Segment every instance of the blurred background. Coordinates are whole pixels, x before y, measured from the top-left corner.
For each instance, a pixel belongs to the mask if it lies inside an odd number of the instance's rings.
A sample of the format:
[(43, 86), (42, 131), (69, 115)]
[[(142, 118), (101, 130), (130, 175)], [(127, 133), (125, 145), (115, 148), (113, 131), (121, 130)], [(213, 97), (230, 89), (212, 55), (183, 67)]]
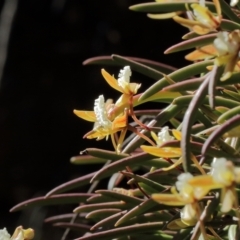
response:
[[(107, 98), (117, 99), (118, 95), (109, 87), (100, 74), (100, 69), (104, 68), (116, 77), (119, 71), (119, 67), (99, 66), (83, 66), (82, 62), (90, 57), (115, 54), (145, 58), (165, 63), (178, 67), (183, 66), (183, 54), (164, 55), (163, 51), (173, 44), (179, 42), (186, 31), (171, 20), (160, 21), (148, 19), (144, 13), (132, 12), (127, 8), (131, 5), (148, 1), (138, 0), (14, 0), (5, 0), (0, 3), (1, 16), (0, 23), (0, 169), (0, 228), (7, 227), (11, 233), (18, 224), (39, 229), (45, 229), (44, 234), (38, 232), (36, 239), (60, 239), (63, 229), (53, 229), (42, 224), (43, 218), (58, 213), (71, 212), (73, 207), (38, 208), (16, 213), (9, 213), (9, 209), (18, 203), (33, 197), (41, 196), (58, 185), (99, 168), (101, 166), (94, 166), (90, 169), (83, 166), (72, 166), (69, 161), (70, 157), (76, 155), (87, 147), (103, 147), (107, 149), (112, 149), (111, 143), (105, 141), (83, 140), (82, 136), (92, 128), (91, 124), (76, 117), (73, 113), (73, 109), (92, 110), (94, 101), (102, 93)], [(142, 91), (154, 81), (134, 72), (132, 78), (136, 82), (142, 82)]]

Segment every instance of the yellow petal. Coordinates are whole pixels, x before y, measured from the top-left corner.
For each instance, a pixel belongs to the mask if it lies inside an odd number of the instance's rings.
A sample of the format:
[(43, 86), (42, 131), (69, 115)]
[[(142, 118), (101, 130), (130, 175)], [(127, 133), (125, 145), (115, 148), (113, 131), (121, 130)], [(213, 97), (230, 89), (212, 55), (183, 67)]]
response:
[(30, 228), (26, 229), (27, 230), (23, 229), (24, 240), (30, 240), (34, 238), (34, 230)]
[(173, 17), (181, 14), (183, 12), (179, 11), (177, 12), (164, 13), (160, 14), (147, 14), (148, 17), (152, 19), (166, 19), (173, 18)]
[(115, 119), (112, 124), (113, 131), (115, 129), (123, 128), (126, 127), (127, 123), (127, 117), (125, 113), (123, 116), (120, 116), (116, 118)]
[(192, 52), (185, 56), (185, 59), (190, 61), (194, 61), (208, 59), (212, 58), (217, 56), (217, 52), (216, 48), (212, 45), (208, 45), (203, 47), (202, 47)]
[(91, 122), (96, 122), (96, 117), (94, 111), (84, 111), (74, 110), (74, 112), (73, 110), (74, 114), (78, 116), (78, 117)]
[(141, 147), (143, 151), (155, 156), (165, 158), (173, 158), (180, 157), (182, 155), (181, 150), (180, 148), (162, 148), (151, 146), (142, 145)]
[(11, 238), (11, 240), (29, 240), (33, 239), (34, 235), (34, 230), (30, 228), (25, 230), (25, 229), (22, 228), (22, 226), (20, 226), (16, 228)]
[(222, 201), (221, 212), (225, 213), (229, 212), (232, 208), (234, 204), (235, 200), (235, 195), (233, 191), (235, 190), (232, 189), (225, 189), (225, 191), (222, 191), (221, 195), (222, 195), (221, 197)]
[(167, 227), (168, 229), (173, 230), (178, 230), (189, 227), (190, 226), (182, 222), (183, 221), (179, 218), (180, 219), (176, 219), (168, 224)]
[(181, 132), (175, 129), (173, 129), (172, 132), (173, 136), (178, 140), (180, 141), (182, 139), (182, 135)]
[(210, 32), (212, 30), (208, 28), (207, 28), (197, 25), (196, 25), (192, 27), (193, 31), (198, 34), (200, 35), (204, 35)]
[(101, 72), (104, 78), (111, 87), (120, 92), (122, 92), (122, 89), (119, 85), (118, 87), (118, 83), (116, 79), (103, 69), (102, 68)]
[(195, 165), (204, 176), (206, 174), (204, 170), (200, 164), (199, 163), (195, 156), (191, 153), (191, 159)]
[(190, 28), (192, 28), (200, 23), (198, 21), (186, 19), (178, 16), (174, 16), (173, 19), (175, 21), (183, 26)]
[(219, 21), (221, 21), (221, 6), (219, 0), (213, 0), (213, 2), (215, 6), (217, 14), (219, 17)]
[(156, 143), (159, 141), (158, 137), (155, 132), (152, 131), (150, 132), (152, 137)]
[(168, 171), (173, 169), (180, 165), (182, 162), (182, 158), (180, 158), (180, 159), (175, 162), (175, 163), (170, 166), (166, 168), (162, 168), (163, 171)]
[(215, 186), (215, 181), (214, 181), (212, 176), (210, 175), (203, 175), (199, 176), (196, 176), (188, 180), (188, 183), (191, 185), (196, 187), (201, 186)]
[(183, 202), (179, 200), (177, 196), (172, 194), (152, 194), (152, 199), (157, 202), (161, 204), (172, 206), (182, 206), (186, 204), (184, 203)]
[(136, 94), (138, 90), (141, 86), (141, 84), (135, 83), (129, 83), (129, 85), (127, 89), (126, 90), (126, 94)]

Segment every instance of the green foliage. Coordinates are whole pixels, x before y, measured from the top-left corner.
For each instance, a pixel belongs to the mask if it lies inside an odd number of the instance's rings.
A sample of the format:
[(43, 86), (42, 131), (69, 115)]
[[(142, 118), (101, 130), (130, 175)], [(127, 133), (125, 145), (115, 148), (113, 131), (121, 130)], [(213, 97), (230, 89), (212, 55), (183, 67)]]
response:
[[(190, 29), (189, 33), (183, 36), (184, 41), (167, 49), (165, 55), (188, 49), (196, 49), (189, 58), (194, 62), (180, 69), (150, 60), (116, 55), (105, 57), (97, 57), (86, 60), (84, 64), (127, 66), (153, 80), (152, 86), (141, 93), (136, 94), (140, 85), (126, 81), (122, 85), (103, 69), (102, 74), (108, 84), (122, 94), (115, 104), (111, 101), (103, 104), (103, 109), (96, 110), (101, 99), (96, 99), (94, 111), (75, 111), (76, 116), (95, 123), (93, 130), (87, 133), (84, 137), (102, 139), (110, 135), (115, 151), (108, 151), (103, 149), (89, 148), (80, 155), (71, 158), (72, 164), (104, 164), (98, 171), (65, 183), (52, 190), (45, 196), (23, 202), (14, 207), (11, 211), (17, 211), (27, 207), (58, 204), (80, 203), (71, 213), (47, 218), (46, 222), (52, 223), (56, 226), (71, 229), (79, 232), (79, 240), (96, 239), (145, 239), (149, 240), (174, 239), (239, 239), (240, 216), (238, 203), (239, 193), (237, 186), (240, 182), (239, 160), (240, 156), (240, 142), (239, 138), (240, 114), (239, 104), (240, 98), (239, 86), (240, 82), (239, 52), (240, 48), (240, 21), (238, 8), (231, 8), (224, 0), (209, 2), (205, 2), (206, 7), (194, 1), (172, 1), (165, 0), (131, 6), (131, 10), (148, 13), (150, 18), (172, 18), (180, 24)], [(135, 110), (134, 107), (147, 102), (160, 102), (167, 103), (166, 107), (159, 109)], [(78, 188), (91, 184), (88, 193), (65, 193)], [(108, 189), (98, 189), (98, 182), (103, 179), (109, 179)], [(179, 16), (185, 16), (186, 10), (193, 20)], [(130, 186), (122, 189), (123, 184)], [(171, 129), (164, 128), (167, 124)]]

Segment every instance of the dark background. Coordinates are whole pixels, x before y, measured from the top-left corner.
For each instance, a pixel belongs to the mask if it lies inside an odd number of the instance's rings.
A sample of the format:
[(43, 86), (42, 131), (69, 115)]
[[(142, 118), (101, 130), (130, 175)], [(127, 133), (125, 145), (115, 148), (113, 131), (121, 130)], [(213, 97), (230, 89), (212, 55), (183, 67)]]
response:
[[(50, 215), (52, 210), (48, 208), (30, 210), (18, 213), (9, 213), (9, 209), (18, 203), (30, 198), (43, 195), (57, 185), (91, 171), (81, 166), (74, 166), (69, 163), (70, 156), (76, 155), (87, 147), (102, 147), (111, 148), (111, 144), (106, 145), (105, 141), (99, 142), (81, 139), (83, 135), (92, 128), (92, 125), (76, 117), (72, 112), (74, 108), (92, 110), (94, 99), (103, 93), (108, 98), (117, 98), (116, 92), (111, 89), (103, 79), (100, 73), (102, 67), (116, 76), (119, 71), (119, 67), (99, 66), (83, 66), (82, 62), (86, 59), (95, 56), (116, 54), (146, 58), (169, 64), (178, 67), (183, 66), (183, 54), (163, 55), (164, 49), (181, 40), (181, 35), (186, 31), (171, 20), (160, 21), (148, 19), (144, 13), (138, 13), (128, 10), (128, 6), (147, 1), (134, 0), (19, 0), (16, 13), (12, 27), (6, 63), (0, 89), (0, 188), (1, 192), (0, 209), (0, 228), (7, 227), (11, 233), (16, 226), (21, 224), (41, 229), (42, 219)], [(133, 79), (137, 82), (143, 82), (142, 91), (154, 81), (134, 72)], [(58, 239), (62, 231), (50, 231), (48, 227), (44, 226), (47, 230), (43, 239)], [(36, 240), (41, 238), (40, 232)], [(61, 207), (56, 210), (61, 212)]]

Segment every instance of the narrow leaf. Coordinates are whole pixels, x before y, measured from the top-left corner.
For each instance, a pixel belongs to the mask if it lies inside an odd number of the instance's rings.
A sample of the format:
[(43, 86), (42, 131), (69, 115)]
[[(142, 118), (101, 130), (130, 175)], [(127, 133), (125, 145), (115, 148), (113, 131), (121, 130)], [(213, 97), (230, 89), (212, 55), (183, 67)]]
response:
[(149, 199), (139, 205), (135, 207), (129, 211), (123, 216), (115, 223), (115, 226), (118, 226), (122, 224), (128, 220), (136, 216), (138, 216), (148, 212), (151, 212), (151, 208), (152, 209), (156, 207), (160, 207), (159, 208), (163, 207), (163, 209), (166, 209), (167, 207), (156, 202), (152, 199)]
[(106, 163), (107, 159), (98, 158), (90, 156), (85, 156), (85, 155), (83, 156), (79, 155), (81, 156), (77, 156), (71, 157), (70, 162), (77, 165), (90, 164), (99, 164)]
[(131, 204), (123, 202), (108, 202), (106, 203), (100, 203), (94, 204), (82, 205), (74, 209), (74, 213), (89, 212), (96, 210), (108, 208), (113, 208), (120, 209), (124, 210), (129, 208), (133, 206), (133, 204)]
[[(183, 11), (187, 11), (192, 3), (196, 3), (196, 1), (188, 1), (186, 4), (186, 1), (176, 1), (174, 2), (164, 2), (158, 3), (151, 2), (147, 3), (143, 3), (130, 6), (130, 10), (141, 12), (152, 13), (170, 12)], [(213, 4), (209, 2), (205, 2), (208, 7), (215, 10)]]
[(228, 120), (224, 123), (211, 134), (204, 144), (202, 148), (202, 155), (205, 155), (209, 150), (209, 149), (215, 141), (219, 138), (225, 133), (231, 130), (240, 125), (240, 115), (236, 115), (238, 116), (232, 117), (232, 118)]
[(163, 73), (155, 69), (145, 65), (129, 59), (118, 55), (112, 55), (112, 59), (117, 62), (119, 63), (123, 66), (127, 65), (131, 67), (134, 70), (150, 78), (157, 80), (163, 76)]
[(128, 183), (129, 185), (131, 181), (131, 184), (136, 181), (136, 182), (140, 182), (144, 183), (150, 187), (154, 189), (155, 189), (156, 192), (161, 192), (167, 189), (166, 188), (166, 187), (158, 183), (144, 177), (137, 175), (133, 173), (127, 172), (123, 171), (125, 172), (121, 172), (126, 176), (134, 179), (134, 181), (133, 181), (129, 180)]
[[(138, 62), (157, 70), (158, 71), (166, 73), (169, 73), (176, 70), (176, 68), (165, 64), (150, 60), (146, 59), (133, 57), (129, 56), (124, 56), (122, 57), (135, 61), (133, 62)], [(101, 65), (110, 65), (119, 66), (123, 66), (122, 63), (121, 63), (117, 61), (113, 61), (112, 56), (99, 56), (101, 57), (96, 57), (90, 58), (84, 61), (83, 64), (84, 65), (90, 65), (94, 64)]]
[(129, 196), (116, 192), (108, 190), (97, 190), (96, 193), (101, 194), (105, 196), (107, 196), (117, 200), (126, 202), (127, 203), (131, 203), (135, 205), (139, 204), (144, 200), (135, 197)]
[(89, 231), (90, 231), (90, 226), (88, 225), (77, 223), (62, 222), (58, 222), (58, 223), (53, 224), (53, 226), (62, 228), (66, 229), (67, 228), (78, 232), (85, 233)]
[(71, 213), (69, 214), (63, 214), (49, 217), (44, 220), (45, 223), (48, 223), (57, 222), (70, 220), (77, 214)]
[(153, 158), (150, 154), (142, 153), (127, 157), (116, 162), (114, 162), (105, 167), (104, 167), (97, 172), (94, 176), (91, 181), (92, 182), (96, 180), (100, 180), (101, 179), (109, 176), (118, 171), (122, 170), (127, 166), (132, 167), (130, 166), (138, 165), (142, 164), (145, 161), (147, 161)]
[[(195, 63), (187, 66), (176, 71), (168, 75), (168, 77), (172, 79), (173, 81), (178, 82), (185, 79), (198, 74), (206, 71), (206, 67), (213, 64), (213, 61), (211, 60), (207, 60), (209, 61), (204, 61)], [(163, 88), (169, 85), (169, 84), (166, 78), (162, 78), (154, 84), (148, 89), (143, 93), (139, 99), (139, 101), (142, 101), (148, 98), (159, 91)]]
[(87, 185), (89, 184), (91, 179), (96, 173), (97, 172), (93, 172), (93, 173), (88, 174), (72, 180), (60, 185), (53, 189), (51, 191), (46, 194), (46, 198), (53, 195), (53, 194), (62, 193), (82, 186)]
[(239, 18), (234, 12), (229, 5), (230, 4), (228, 4), (223, 0), (219, 0), (221, 7), (222, 10), (225, 15), (231, 20), (235, 22), (240, 24), (240, 20)]
[(240, 115), (240, 106), (236, 106), (238, 107), (235, 107), (231, 109), (230, 109), (224, 113), (218, 118), (217, 122), (220, 124), (224, 123), (226, 121), (237, 115)]
[[(161, 222), (153, 222), (151, 223), (137, 224), (135, 225), (117, 228), (91, 234), (91, 235), (84, 236), (80, 238), (75, 239), (78, 240), (92, 240), (99, 239), (97, 240), (103, 239), (105, 240), (112, 239), (129, 235), (141, 233), (147, 233), (155, 231), (161, 232), (158, 230), (161, 228), (162, 224)], [(159, 238), (160, 240), (162, 239), (160, 238)]]
[(196, 37), (182, 42), (175, 45), (174, 45), (166, 50), (165, 51), (164, 53), (167, 54), (172, 53), (189, 49), (197, 47), (201, 47), (213, 43), (213, 42), (217, 35), (215, 32), (214, 34), (210, 34)]
[(126, 210), (118, 213), (113, 214), (113, 215), (99, 221), (93, 226), (92, 226), (91, 230), (95, 230), (99, 228), (103, 229), (106, 225), (107, 228), (112, 227), (114, 227), (114, 224), (117, 220), (118, 219), (126, 213), (127, 212)]
[(11, 209), (10, 208), (10, 212), (13, 212), (21, 210), (25, 208), (39, 206), (57, 205), (68, 204), (74, 204), (82, 202), (86, 202), (87, 198), (88, 198), (94, 194), (82, 193), (70, 193), (68, 194), (64, 194), (54, 195), (50, 197), (46, 198), (47, 197), (39, 197), (28, 200), (20, 203), (15, 206)]
[(86, 215), (86, 219), (97, 219), (99, 222), (99, 219), (102, 219), (113, 215), (114, 214), (118, 213), (122, 211), (121, 209), (112, 208), (108, 208), (106, 209), (99, 209), (92, 211)]
[(123, 158), (128, 157), (128, 154), (125, 154), (121, 153), (117, 154), (116, 152), (112, 151), (105, 150), (101, 149), (93, 148), (88, 148), (87, 147), (86, 152), (92, 156), (104, 159), (110, 159), (114, 161), (114, 160), (118, 160)]

